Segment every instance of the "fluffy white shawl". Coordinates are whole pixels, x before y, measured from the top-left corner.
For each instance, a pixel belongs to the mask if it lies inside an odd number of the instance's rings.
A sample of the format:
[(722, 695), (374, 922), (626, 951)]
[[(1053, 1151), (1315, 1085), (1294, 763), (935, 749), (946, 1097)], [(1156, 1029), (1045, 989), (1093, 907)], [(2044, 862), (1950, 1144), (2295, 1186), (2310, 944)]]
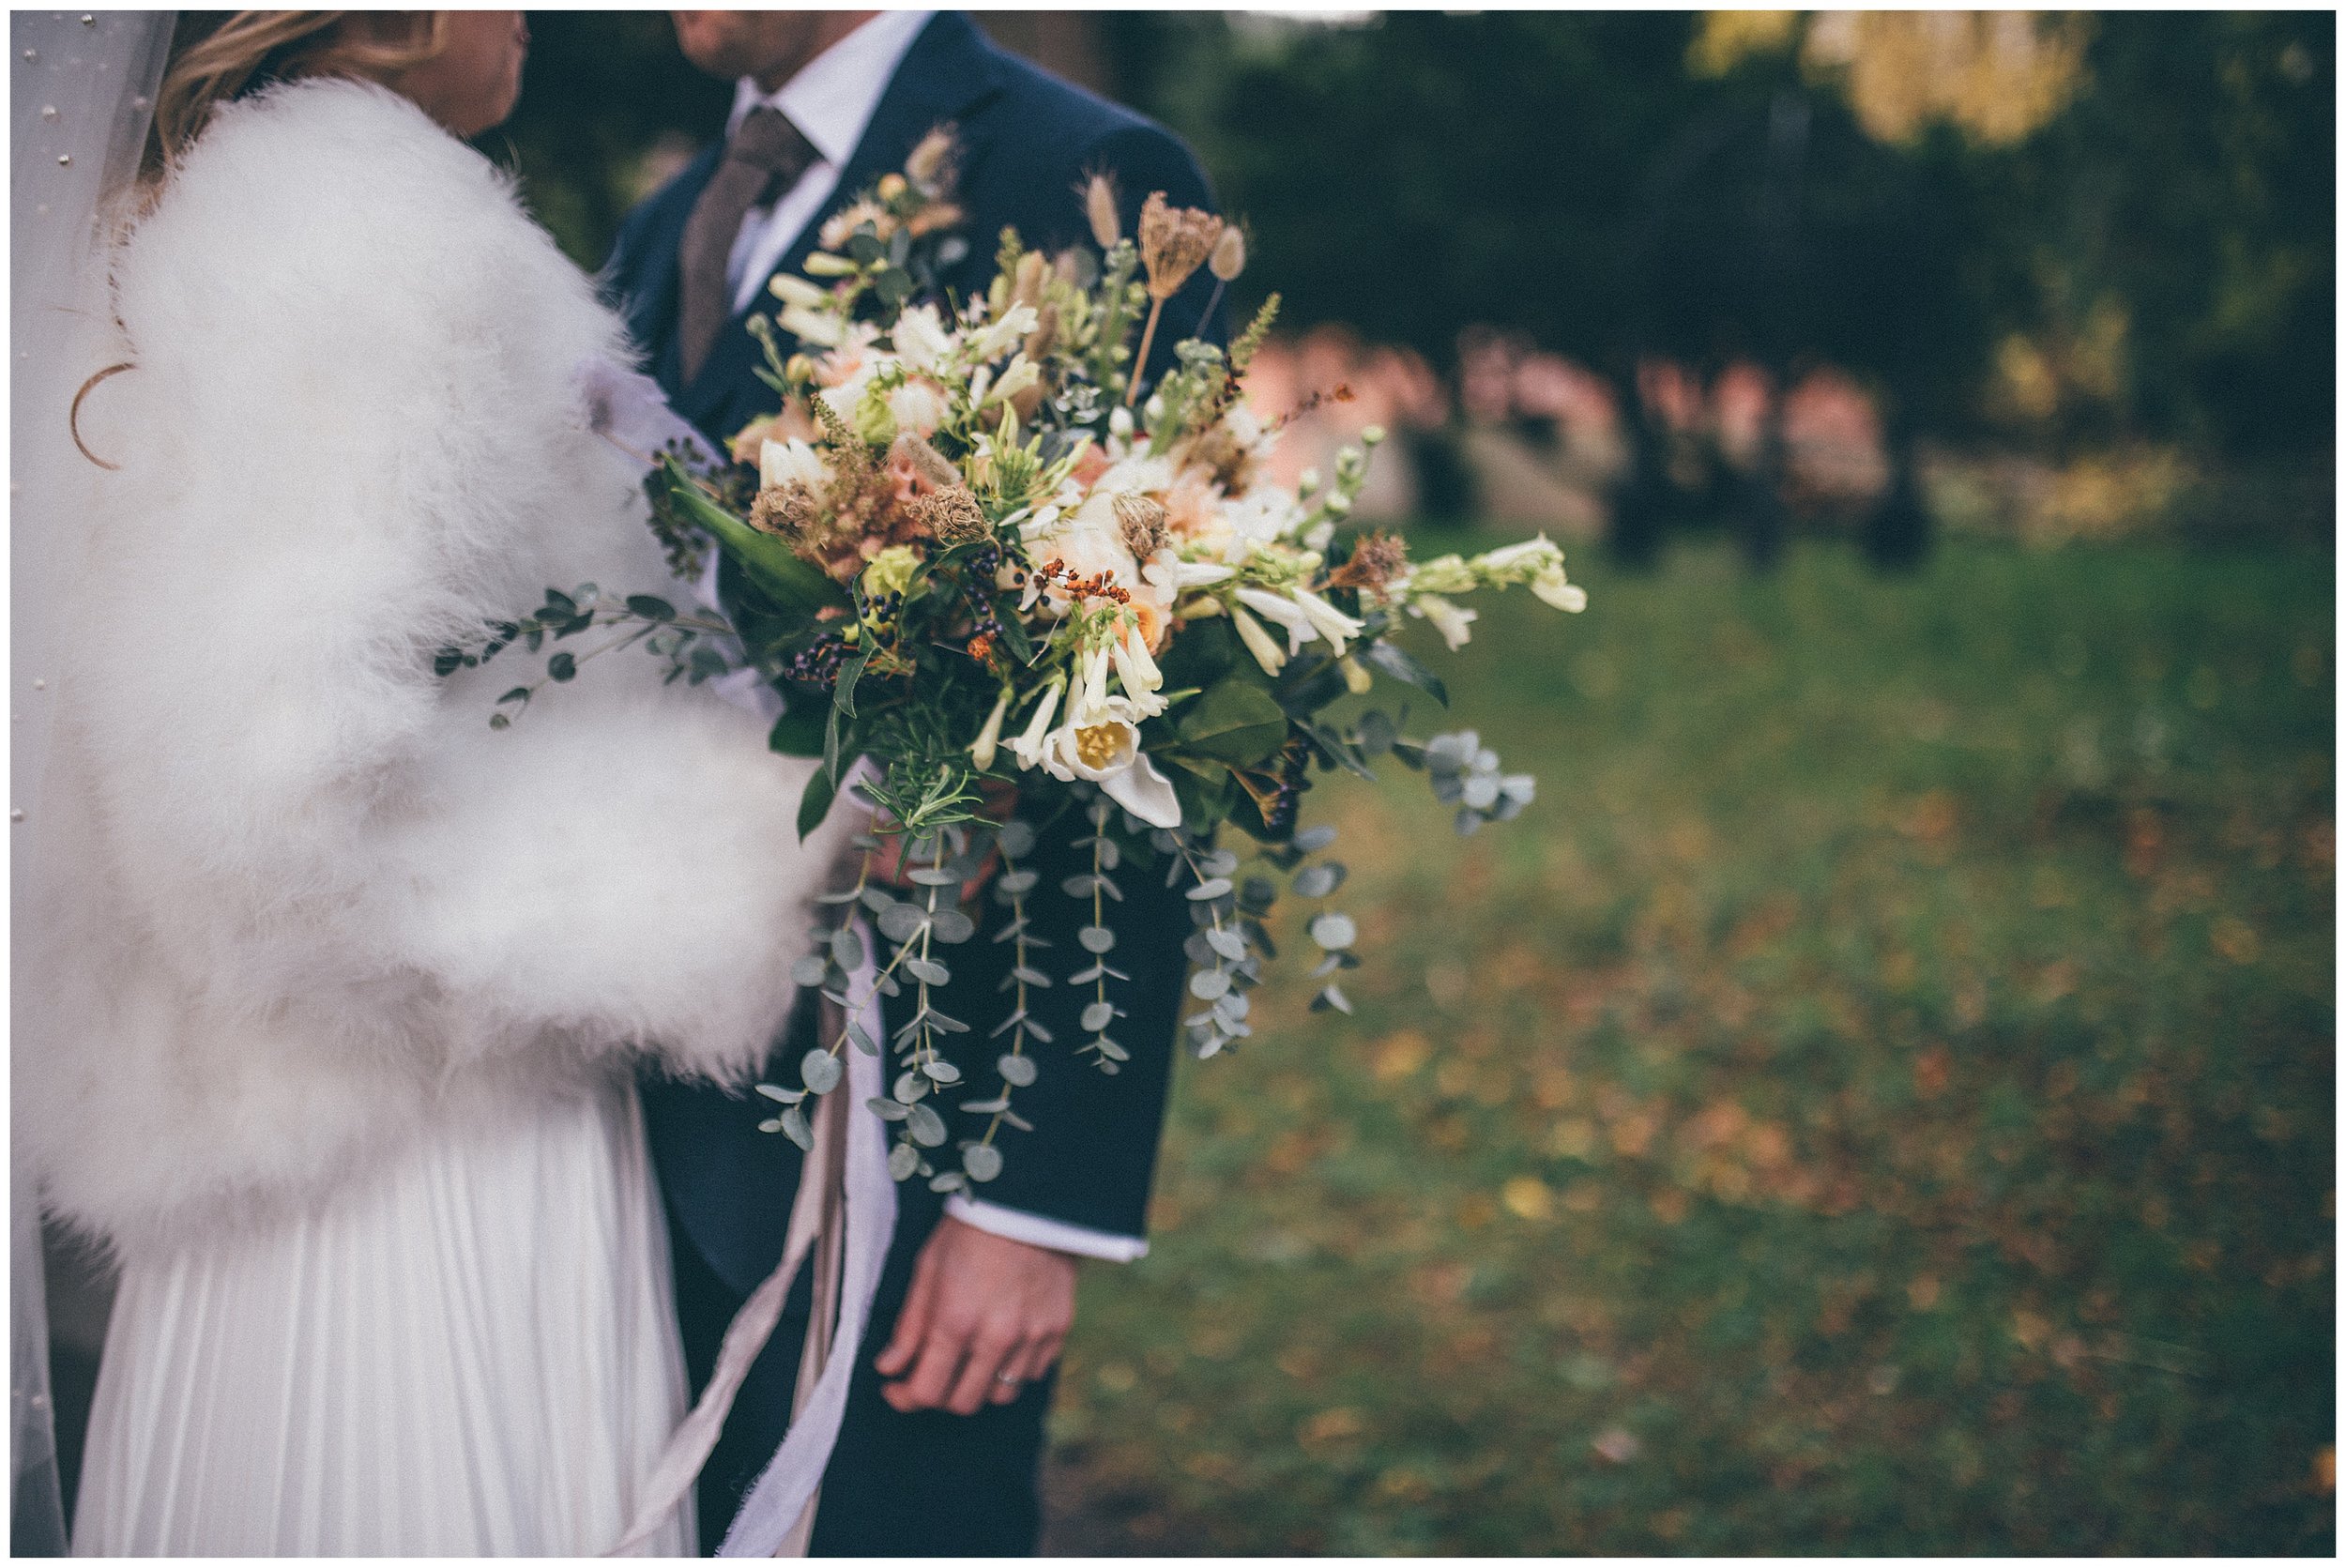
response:
[(757, 721), (704, 692), (659, 686), (663, 665), (635, 649), (596, 661), (501, 733), (486, 723), (497, 693), (538, 673), (523, 650), (446, 682), (431, 671), (434, 648), (582, 581), (635, 592), (669, 583), (628, 460), (585, 429), (575, 376), (590, 357), (624, 355), (619, 328), (487, 162), (382, 89), (325, 81), (282, 88), (224, 110), (115, 257), (116, 310), (136, 368), (93, 393), (82, 427), (93, 449), (115, 462), (70, 618), (80, 636), (61, 696), (58, 874), (44, 891), (27, 986), (39, 1003), (16, 1056), (15, 1133), (33, 1145), (53, 1209), (123, 1247), (223, 1223), (317, 1191), (452, 1118), (483, 1116), (654, 1051), (677, 1072), (739, 1080), (785, 1023), (815, 883), (839, 848), (837, 827), (801, 845), (793, 823), (809, 766), (768, 754)]

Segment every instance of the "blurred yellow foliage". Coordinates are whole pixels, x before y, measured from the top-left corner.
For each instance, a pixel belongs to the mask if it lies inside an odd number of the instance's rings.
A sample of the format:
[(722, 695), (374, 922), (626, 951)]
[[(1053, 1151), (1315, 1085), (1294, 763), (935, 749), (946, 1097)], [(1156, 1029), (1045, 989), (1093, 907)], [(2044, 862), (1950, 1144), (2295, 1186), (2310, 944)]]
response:
[(2064, 109), (2078, 86), (2088, 23), (2084, 19), (2014, 11), (1835, 11), (1806, 15), (1790, 11), (1715, 11), (1705, 14), (1689, 52), (1689, 66), (1699, 74), (1721, 75), (1747, 58), (1798, 45), (1802, 63), (1813, 79), (1837, 76), (1852, 107), (1870, 134), (1888, 143), (1908, 141), (1932, 121), (1952, 121), (1977, 141), (1998, 145), (2023, 140)]
[(1517, 1176), (1507, 1180), (1502, 1188), (1501, 1202), (1508, 1210), (1520, 1218), (1531, 1221), (1542, 1221), (1547, 1218), (1551, 1210), (1552, 1195), (1546, 1183), (1535, 1176)]

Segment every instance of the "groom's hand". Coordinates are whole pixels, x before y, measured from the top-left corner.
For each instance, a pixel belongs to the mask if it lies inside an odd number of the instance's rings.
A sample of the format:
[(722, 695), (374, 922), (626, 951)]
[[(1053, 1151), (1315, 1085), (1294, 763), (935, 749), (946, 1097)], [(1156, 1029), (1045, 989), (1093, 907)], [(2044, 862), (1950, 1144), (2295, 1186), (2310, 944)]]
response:
[(886, 1379), (881, 1394), (898, 1411), (943, 1408), (963, 1415), (973, 1414), (986, 1403), (1008, 1404), (1056, 1362), (1074, 1317), (1076, 1261), (1065, 1255), (996, 1236), (949, 1217), (942, 1219), (922, 1250), (893, 1336), (875, 1364)]

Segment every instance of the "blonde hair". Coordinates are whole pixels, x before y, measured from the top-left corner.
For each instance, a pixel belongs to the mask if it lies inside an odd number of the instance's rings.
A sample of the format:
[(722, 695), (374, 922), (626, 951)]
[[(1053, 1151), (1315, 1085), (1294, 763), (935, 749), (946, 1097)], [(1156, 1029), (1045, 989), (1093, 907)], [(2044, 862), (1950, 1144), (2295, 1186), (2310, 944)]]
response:
[(354, 75), (378, 79), (433, 57), (447, 45), (449, 13), (443, 11), (375, 12), (345, 11), (181, 12), (175, 33), (169, 62), (157, 95), (145, 161), (145, 175), (159, 179), (201, 134), (218, 105), (273, 82), (318, 75)]

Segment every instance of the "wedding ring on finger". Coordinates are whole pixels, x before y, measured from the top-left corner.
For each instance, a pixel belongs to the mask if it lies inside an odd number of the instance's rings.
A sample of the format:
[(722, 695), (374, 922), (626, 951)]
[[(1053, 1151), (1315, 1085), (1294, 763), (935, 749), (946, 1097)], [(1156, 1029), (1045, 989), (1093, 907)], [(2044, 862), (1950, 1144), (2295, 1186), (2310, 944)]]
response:
[(1020, 1385), (1023, 1379), (1015, 1374), (1006, 1371), (996, 1374), (995, 1380), (997, 1384), (1007, 1387), (1015, 1387)]

